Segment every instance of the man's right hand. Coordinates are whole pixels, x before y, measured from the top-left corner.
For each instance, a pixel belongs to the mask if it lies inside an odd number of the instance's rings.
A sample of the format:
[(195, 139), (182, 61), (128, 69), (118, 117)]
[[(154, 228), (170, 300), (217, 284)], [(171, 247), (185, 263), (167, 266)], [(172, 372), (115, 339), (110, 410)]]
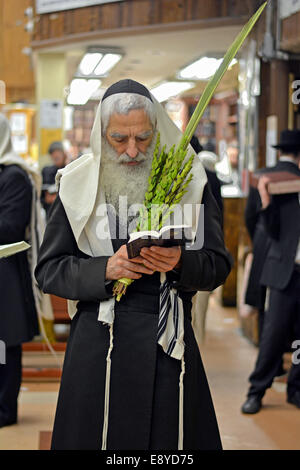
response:
[(108, 260), (106, 268), (106, 280), (117, 280), (123, 278), (127, 278), (135, 280), (140, 279), (144, 273), (145, 274), (152, 275), (154, 271), (145, 267), (143, 263), (143, 257), (137, 257), (132, 260), (129, 260), (128, 257), (126, 245), (122, 245), (120, 249), (111, 257)]

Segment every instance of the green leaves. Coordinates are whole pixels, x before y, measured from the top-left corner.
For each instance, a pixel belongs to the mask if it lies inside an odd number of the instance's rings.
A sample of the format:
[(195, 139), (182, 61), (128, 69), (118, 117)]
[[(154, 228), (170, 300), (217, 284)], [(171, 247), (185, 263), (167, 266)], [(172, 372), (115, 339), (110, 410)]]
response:
[(207, 85), (190, 120), (187, 126), (180, 144), (183, 148), (187, 148), (188, 144), (192, 137), (206, 108), (216, 89), (232, 61), (256, 23), (266, 6), (268, 2), (265, 2), (257, 11), (243, 28), (230, 47), (224, 57), (223, 61), (218, 69)]
[[(258, 10), (244, 27), (227, 52), (219, 68), (207, 85), (189, 122), (178, 147), (173, 146), (167, 154), (166, 147), (163, 147), (159, 155), (160, 143), (160, 135), (158, 135), (153, 157), (151, 172), (148, 183), (148, 189), (145, 195), (144, 207), (140, 211), (136, 231), (152, 229), (153, 230), (159, 230), (173, 211), (173, 207), (180, 202), (182, 198), (187, 191), (188, 186), (191, 181), (193, 176), (191, 172), (194, 156), (190, 157), (186, 163), (184, 163), (187, 152), (188, 145), (209, 102), (221, 80), (233, 59), (258, 20), (268, 2), (265, 2)], [(129, 279), (121, 279), (114, 283), (113, 292), (118, 302), (126, 292), (127, 288), (133, 281)], [(159, 207), (154, 207), (155, 203)]]

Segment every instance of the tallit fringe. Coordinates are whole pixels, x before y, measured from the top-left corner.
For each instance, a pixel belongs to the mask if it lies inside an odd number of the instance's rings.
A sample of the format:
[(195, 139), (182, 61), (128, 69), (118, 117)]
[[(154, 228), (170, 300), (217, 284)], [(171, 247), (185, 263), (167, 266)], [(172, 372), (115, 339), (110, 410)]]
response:
[[(44, 229), (41, 218), (40, 209), (40, 204), (38, 199), (33, 177), (28, 173), (32, 186), (31, 220), (30, 223), (30, 238), (29, 242), (31, 246), (31, 250), (30, 257), (28, 253), (27, 254), (30, 269), (32, 288), (39, 326), (41, 334), (49, 350), (53, 356), (60, 370), (61, 370), (61, 365), (57, 354), (50, 342), (44, 327), (43, 318), (42, 303), (41, 296), (46, 295), (41, 292), (37, 285), (34, 274), (35, 266), (36, 268), (41, 235), (40, 230)], [(51, 317), (47, 319), (53, 319), (54, 317), (51, 303), (48, 303), (48, 315)]]
[(107, 365), (106, 366), (105, 392), (104, 409), (103, 429), (102, 436), (102, 450), (106, 450), (107, 444), (108, 427), (109, 415), (109, 407), (110, 387), (111, 365), (111, 355), (113, 348), (113, 324), (109, 325), (110, 337), (110, 343), (106, 360)]
[(178, 440), (178, 450), (183, 450), (184, 427), (184, 386), (183, 381), (185, 373), (185, 363), (184, 356), (183, 354), (181, 361), (181, 372), (179, 382), (179, 419)]

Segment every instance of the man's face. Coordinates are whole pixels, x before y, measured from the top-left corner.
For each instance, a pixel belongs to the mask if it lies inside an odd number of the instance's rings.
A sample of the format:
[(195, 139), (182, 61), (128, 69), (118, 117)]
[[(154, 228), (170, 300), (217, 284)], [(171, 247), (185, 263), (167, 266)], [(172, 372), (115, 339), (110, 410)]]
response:
[(232, 168), (238, 168), (239, 152), (237, 148), (233, 147), (228, 147), (227, 152), (230, 163)]
[(56, 150), (51, 153), (51, 158), (53, 162), (53, 164), (59, 168), (61, 168), (65, 166), (66, 155), (65, 154), (62, 150)]
[(136, 160), (136, 159), (140, 153), (145, 154), (153, 138), (153, 129), (149, 118), (143, 109), (129, 111), (128, 115), (113, 114), (110, 119), (106, 132), (106, 138), (108, 142), (113, 148), (119, 156), (125, 154), (129, 157), (130, 161), (125, 161), (121, 163), (128, 166), (140, 165), (140, 161)]

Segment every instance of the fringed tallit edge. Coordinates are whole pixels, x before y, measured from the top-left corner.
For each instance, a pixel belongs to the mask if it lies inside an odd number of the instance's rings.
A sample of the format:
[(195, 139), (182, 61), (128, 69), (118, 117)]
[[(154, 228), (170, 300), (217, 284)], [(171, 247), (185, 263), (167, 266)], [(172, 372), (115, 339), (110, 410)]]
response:
[(183, 450), (184, 427), (184, 386), (183, 382), (185, 373), (185, 363), (184, 356), (183, 354), (181, 361), (181, 371), (179, 381), (179, 418), (178, 439), (178, 450)]
[(110, 342), (107, 356), (106, 361), (106, 370), (105, 389), (104, 412), (103, 424), (102, 439), (102, 446), (101, 450), (106, 450), (107, 444), (108, 427), (109, 417), (109, 409), (110, 387), (111, 365), (111, 355), (113, 348), (113, 323), (109, 326), (110, 338)]
[[(50, 342), (45, 329), (43, 321), (43, 314), (41, 306), (41, 296), (45, 295), (39, 288), (35, 279), (34, 271), (37, 264), (37, 257), (41, 239), (40, 241), (41, 235), (40, 230), (42, 224), (40, 218), (41, 217), (39, 211), (40, 209), (34, 182), (32, 177), (29, 173), (28, 175), (32, 185), (31, 219), (30, 222), (30, 234), (31, 256), (26, 255), (29, 263), (31, 279), (31, 283), (34, 300), (40, 332), (49, 350), (53, 356), (60, 370), (63, 370), (57, 354)], [(53, 310), (51, 306), (52, 317), (54, 319)]]

